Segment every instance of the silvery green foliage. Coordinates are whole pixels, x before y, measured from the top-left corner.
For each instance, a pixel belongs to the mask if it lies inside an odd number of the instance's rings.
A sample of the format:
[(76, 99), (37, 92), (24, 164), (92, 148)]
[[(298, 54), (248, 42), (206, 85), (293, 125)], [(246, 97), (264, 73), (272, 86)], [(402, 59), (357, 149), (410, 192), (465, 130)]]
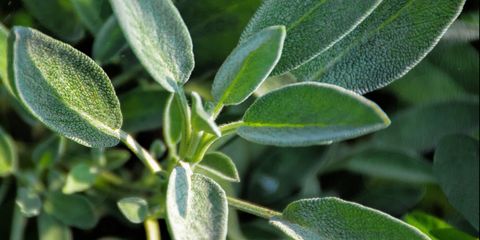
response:
[(295, 201), (287, 206), (279, 217), (273, 217), (269, 222), (294, 239), (301, 240), (326, 239), (348, 239), (363, 240), (378, 239), (401, 240), (427, 240), (431, 239), (418, 230), (399, 220), (379, 211), (354, 203), (345, 201), (335, 198), (321, 198), (317, 199), (310, 199)]
[(137, 197), (129, 197), (121, 199), (117, 203), (118, 207), (122, 213), (130, 222), (138, 224), (138, 223), (142, 223), (148, 215), (148, 204), (145, 199)]
[(446, 30), (459, 14), (465, 1), (461, 0), (419, 0), (415, 1), (407, 0), (389, 0), (383, 2), (353, 31), (326, 51), (293, 72), (300, 80), (309, 81), (315, 81), (335, 84), (359, 93), (365, 93), (382, 87), (402, 76), (422, 59), (434, 47)]
[(15, 201), (21, 212), (25, 217), (31, 217), (36, 216), (40, 213), (42, 206), (42, 202), (38, 194), (31, 189), (29, 188), (22, 187), (17, 189), (17, 196)]
[(94, 40), (93, 46), (92, 53), (94, 60), (100, 64), (104, 64), (110, 61), (122, 50), (127, 47), (126, 40), (115, 16), (113, 15), (107, 19), (103, 25), (100, 28)]
[(65, 194), (70, 194), (83, 191), (91, 187), (95, 181), (98, 170), (94, 167), (93, 167), (86, 163), (79, 163), (72, 167), (70, 171), (67, 176), (66, 182), (61, 191)]
[(226, 238), (227, 226), (228, 209), (226, 196), (224, 190), (216, 183), (212, 180), (202, 175), (193, 173), (188, 166), (179, 166), (174, 169), (170, 175), (167, 193), (166, 207), (167, 211), (167, 221), (170, 232), (174, 239), (181, 240), (192, 239), (202, 239), (221, 240)]
[(446, 136), (439, 144), (435, 152), (433, 170), (438, 182), (449, 201), (470, 223), (478, 232), (479, 228), (479, 140), (463, 135)]
[(206, 154), (199, 165), (196, 167), (203, 170), (211, 174), (224, 180), (235, 182), (240, 182), (240, 178), (235, 164), (232, 159), (228, 156), (220, 152), (211, 152)]
[(54, 239), (69, 240), (73, 239), (72, 234), (69, 228), (59, 221), (57, 220), (53, 217), (47, 214), (43, 213), (41, 213), (38, 218), (37, 221), (37, 226), (38, 230), (39, 240), (50, 240)]
[(68, 195), (63, 194), (59, 192), (48, 192), (46, 196), (45, 202), (43, 206), (43, 210), (48, 214), (52, 216), (57, 220), (68, 226), (76, 227), (82, 229), (91, 229), (96, 225), (97, 221), (97, 217), (94, 211), (93, 205), (86, 197), (79, 195), (74, 194)]
[(14, 74), (14, 90), (18, 98), (34, 116), (52, 130), (83, 145), (91, 147), (109, 147), (117, 144), (119, 131), (122, 124), (122, 116), (118, 99), (108, 77), (95, 62), (82, 53), (70, 46), (47, 36), (33, 29), (22, 27), (16, 27), (11, 31), (13, 56), (11, 68)]
[(216, 75), (212, 88), (212, 94), (216, 102), (227, 105), (233, 105), (241, 103), (252, 94), (269, 75), (281, 57), (286, 31), (284, 26), (272, 26), (264, 29), (247, 39), (236, 47), (221, 67)]
[(185, 25), (178, 11), (170, 0), (127, 1), (123, 0), (110, 0), (111, 4), (126, 38), (136, 55), (155, 80), (164, 88), (170, 92), (176, 92), (179, 85), (184, 84), (189, 78), (194, 66), (194, 62), (192, 41)]
[(276, 90), (261, 97), (247, 110), (243, 118), (243, 123), (237, 132), (241, 137), (257, 143), (281, 146), (306, 146), (320, 144), (325, 144), (360, 136), (386, 127), (391, 123), (385, 113), (374, 103), (363, 97), (352, 92), (333, 85), (316, 83), (298, 83)]
[(280, 61), (274, 71), (274, 76), (296, 68), (314, 57), (330, 47), (335, 43), (341, 39), (352, 30), (361, 22), (377, 7), (381, 0), (345, 0), (341, 1), (335, 0), (266, 0), (257, 11), (243, 33), (241, 38), (241, 42), (245, 42), (248, 37), (266, 27), (274, 25), (286, 25), (287, 36), (283, 53)]
[(80, 20), (83, 24), (92, 34), (96, 35), (102, 26), (105, 21), (109, 16), (111, 12), (108, 0), (70, 0)]
[(210, 134), (217, 135), (215, 136), (220, 137), (221, 135), (220, 129), (218, 127), (215, 122), (211, 117), (205, 110), (203, 106), (202, 101), (200, 97), (196, 92), (192, 92), (192, 128), (197, 130), (200, 131), (204, 131)]

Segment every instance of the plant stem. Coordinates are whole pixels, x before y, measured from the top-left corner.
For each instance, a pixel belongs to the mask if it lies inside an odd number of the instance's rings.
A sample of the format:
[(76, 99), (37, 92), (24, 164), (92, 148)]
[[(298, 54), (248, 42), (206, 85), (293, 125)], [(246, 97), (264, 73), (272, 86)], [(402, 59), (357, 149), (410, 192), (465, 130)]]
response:
[(215, 120), (221, 112), (224, 106), (222, 102), (218, 102), (215, 106), (212, 112), (212, 118)]
[(17, 204), (15, 204), (14, 209), (12, 224), (11, 225), (10, 240), (21, 240), (23, 239), (25, 227), (27, 222), (27, 218), (23, 216)]
[(121, 130), (119, 135), (121, 140), (139, 159), (149, 168), (152, 173), (157, 173), (162, 171), (161, 167), (157, 162), (150, 154), (147, 150), (146, 150), (131, 136), (127, 133)]
[(234, 122), (220, 126), (220, 131), (221, 129), (222, 136), (228, 135), (233, 133), (240, 127), (244, 124), (243, 121), (237, 121), (235, 122)]
[(144, 223), (145, 230), (146, 232), (147, 240), (160, 240), (161, 238), (159, 225), (157, 219), (153, 217), (150, 217), (146, 219)]
[(276, 216), (280, 216), (281, 214), (282, 213), (263, 207), (244, 201), (228, 196), (227, 195), (228, 203), (229, 205), (240, 210), (244, 212), (246, 212), (259, 217), (269, 219)]

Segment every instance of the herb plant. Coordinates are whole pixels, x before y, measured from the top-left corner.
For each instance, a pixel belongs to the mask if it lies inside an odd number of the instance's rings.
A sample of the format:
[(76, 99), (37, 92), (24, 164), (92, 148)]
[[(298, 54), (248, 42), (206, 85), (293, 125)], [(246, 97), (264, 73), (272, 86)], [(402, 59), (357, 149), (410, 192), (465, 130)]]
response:
[[(72, 229), (93, 229), (98, 223), (99, 217), (115, 213), (133, 224), (144, 224), (147, 238), (152, 240), (166, 234), (166, 229), (160, 231), (159, 223), (166, 223), (169, 236), (176, 239), (242, 239), (236, 216), (237, 210), (265, 219), (286, 236), (295, 239), (470, 239), (478, 232), (478, 80), (465, 79), (450, 63), (442, 63), (442, 57), (423, 60), (441, 40), (450, 43), (444, 51), (433, 51), (432, 56), (468, 46), (468, 42), (478, 39), (478, 12), (472, 28), (466, 19), (456, 20), (465, 4), (463, 0), (345, 0), (264, 0), (248, 22), (235, 47), (214, 74), (207, 74), (205, 78), (214, 80), (211, 85), (199, 79), (189, 85), (195, 63), (194, 46), (189, 30), (180, 13), (224, 4), (236, 9), (256, 1), (233, 4), (222, 1), (118, 0), (51, 0), (45, 1), (23, 0), (22, 4), (49, 35), (28, 26), (13, 26), (9, 31), (0, 24), (0, 74), (9, 104), (34, 129), (48, 128), (53, 133), (31, 151), (0, 127), (0, 176), (4, 177), (0, 196), (5, 195), (10, 179), (15, 179), (17, 187), (10, 239), (22, 239), (27, 218), (36, 217), (39, 239), (72, 239)], [(367, 206), (318, 193), (316, 189), (302, 189), (303, 200), (295, 196), (280, 212), (235, 197), (234, 184), (243, 180), (236, 165), (239, 161), (224, 152), (239, 137), (258, 147), (273, 146), (281, 152), (278, 162), (266, 159), (255, 168), (272, 171), (296, 151), (301, 155), (313, 149), (322, 149), (322, 160), (309, 152), (305, 172), (315, 172), (307, 178), (293, 168), (284, 172), (285, 196), (294, 191), (296, 180), (316, 183), (316, 175), (343, 170), (403, 183), (391, 188), (380, 180), (380, 188), (397, 195), (397, 188), (416, 189), (417, 184), (439, 185), (449, 203), (472, 226), (459, 230), (442, 220), (422, 212), (411, 212), (401, 220), (392, 216), (398, 214), (390, 208), (383, 212)], [(403, 78), (386, 89), (405, 101), (424, 104), (396, 115), (391, 127), (360, 143), (345, 144), (339, 143), (388, 128), (392, 121), (381, 108), (362, 94), (385, 87), (399, 78)], [(462, 79), (460, 83), (441, 77), (431, 86), (440, 86), (438, 95), (412, 92), (426, 90), (408, 78), (416, 71), (436, 72), (437, 66), (453, 69), (451, 76)], [(94, 36), (91, 57), (73, 47), (88, 34)], [(158, 130), (147, 151), (138, 132)], [(109, 64), (122, 65), (121, 72), (112, 81), (101, 66), (108, 68)], [(129, 158), (141, 160), (147, 171), (125, 167)], [(116, 92), (131, 88), (131, 79), (141, 78), (140, 87), (118, 97)], [(433, 165), (417, 153), (435, 148)], [(478, 74), (478, 52), (470, 49), (477, 66), (469, 67)], [(215, 55), (216, 49), (211, 47), (200, 60)], [(253, 147), (244, 150), (234, 147), (234, 152), (254, 153)], [(272, 234), (262, 237), (260, 233), (251, 238), (278, 238)], [(121, 141), (134, 156), (117, 146)], [(436, 119), (437, 113), (456, 118)], [(200, 31), (209, 31), (207, 21)], [(257, 192), (259, 198), (268, 193)], [(259, 177), (251, 173), (252, 181)], [(383, 210), (386, 205), (376, 204)]]

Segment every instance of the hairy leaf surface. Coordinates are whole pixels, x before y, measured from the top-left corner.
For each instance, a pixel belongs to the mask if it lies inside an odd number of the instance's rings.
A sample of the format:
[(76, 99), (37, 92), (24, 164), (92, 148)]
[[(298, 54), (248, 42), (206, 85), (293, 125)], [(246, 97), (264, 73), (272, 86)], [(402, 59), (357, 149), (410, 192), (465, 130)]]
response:
[(459, 14), (464, 4), (464, 0), (388, 0), (381, 3), (369, 17), (362, 22), (356, 29), (329, 49), (298, 69), (293, 72), (300, 80), (309, 81), (315, 81), (335, 84), (359, 93), (365, 93), (382, 87), (402, 76), (422, 59), (436, 44), (448, 27)]
[(363, 97), (352, 92), (333, 85), (316, 83), (301, 83), (288, 86), (272, 92), (261, 97), (248, 109), (243, 118), (243, 124), (237, 131), (239, 135), (246, 139), (257, 143), (284, 146), (304, 146), (320, 144), (327, 144), (333, 141), (339, 141), (359, 136), (384, 128), (389, 125), (389, 119), (376, 104)]
[(133, 223), (138, 223), (136, 224), (143, 222), (148, 215), (148, 203), (144, 199), (136, 197), (127, 197), (129, 198), (124, 198), (118, 201), (117, 204), (118, 208), (120, 209), (122, 213), (129, 221)]
[(361, 1), (349, 0), (340, 1), (336, 0), (268, 0), (263, 3), (249, 23), (242, 35), (241, 41), (244, 42), (250, 36), (266, 27), (274, 25), (285, 25), (287, 30), (287, 37), (285, 41), (285, 48), (280, 61), (274, 71), (275, 75), (284, 73), (297, 67), (329, 48), (352, 30), (361, 22), (377, 7), (381, 0), (365, 0)]
[(127, 39), (136, 55), (152, 76), (164, 88), (170, 92), (176, 92), (178, 85), (184, 84), (189, 78), (194, 66), (192, 41), (185, 25), (180, 15), (171, 0), (140, 1), (111, 0), (112, 7)]
[(232, 159), (226, 155), (220, 152), (212, 152), (206, 154), (200, 163), (197, 167), (210, 173), (222, 179), (229, 181), (235, 182), (239, 182), (240, 180), (236, 167)]
[(18, 97), (33, 115), (52, 130), (83, 145), (91, 147), (109, 147), (118, 144), (118, 132), (122, 124), (122, 116), (118, 100), (108, 77), (98, 65), (85, 55), (68, 45), (53, 39), (33, 29), (21, 27), (15, 27), (12, 31), (12, 48), (13, 54), (12, 65), (15, 87), (18, 93)]
[(406, 239), (417, 240), (429, 240), (429, 238), (416, 229), (406, 224), (399, 220), (379, 211), (354, 203), (345, 201), (335, 198), (323, 198), (315, 199), (299, 200), (288, 205), (283, 211), (282, 216), (272, 218), (269, 222), (294, 239), (304, 240), (305, 239), (354, 239), (358, 240), (379, 239), (402, 240)]

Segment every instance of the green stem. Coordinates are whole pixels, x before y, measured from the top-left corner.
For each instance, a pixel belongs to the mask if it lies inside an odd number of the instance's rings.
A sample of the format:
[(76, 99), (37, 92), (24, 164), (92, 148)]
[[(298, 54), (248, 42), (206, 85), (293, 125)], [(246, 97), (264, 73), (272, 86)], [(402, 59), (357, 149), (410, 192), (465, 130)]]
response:
[(157, 173), (162, 171), (161, 167), (157, 162), (150, 154), (147, 150), (146, 150), (131, 136), (127, 133), (121, 130), (119, 135), (121, 140), (139, 159), (149, 168), (152, 173)]
[(157, 219), (152, 217), (150, 217), (146, 219), (144, 223), (145, 230), (146, 232), (147, 240), (160, 240), (161, 238), (159, 225)]
[(281, 216), (281, 213), (267, 208), (263, 207), (244, 201), (228, 196), (227, 195), (228, 203), (229, 205), (237, 209), (251, 214), (262, 218), (269, 219), (276, 216)]
[(222, 102), (217, 102), (217, 103), (214, 108), (212, 112), (212, 118), (215, 119), (216, 119), (221, 112), (224, 106)]
[(222, 133), (222, 136), (224, 136), (235, 133), (237, 129), (243, 125), (244, 124), (243, 121), (238, 121), (234, 122), (220, 126), (220, 129)]
[(10, 236), (10, 240), (23, 240), (24, 232), (27, 221), (27, 218), (23, 216), (17, 204), (15, 204), (11, 229)]

